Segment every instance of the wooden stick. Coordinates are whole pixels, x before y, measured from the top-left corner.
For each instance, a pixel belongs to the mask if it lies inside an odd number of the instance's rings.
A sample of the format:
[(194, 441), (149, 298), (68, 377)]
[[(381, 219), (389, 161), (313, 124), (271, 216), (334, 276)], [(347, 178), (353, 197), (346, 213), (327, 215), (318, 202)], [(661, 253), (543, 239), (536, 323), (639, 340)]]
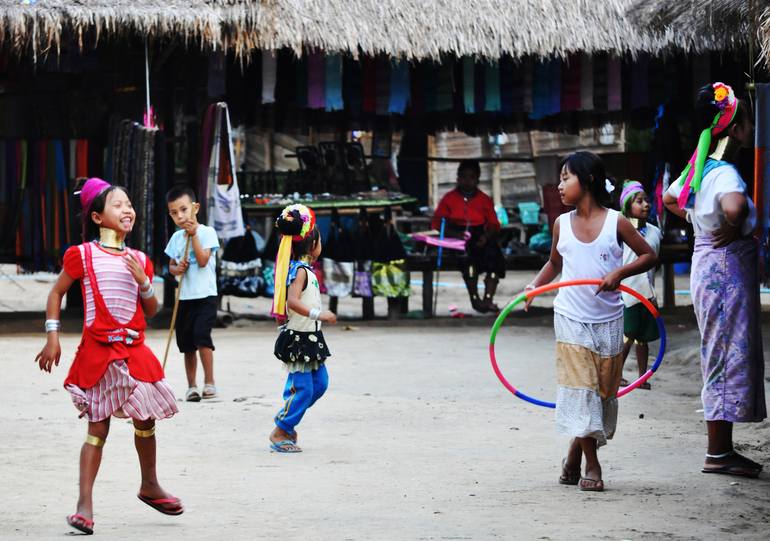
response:
[[(186, 272), (181, 276), (175, 295), (175, 299), (170, 326), (169, 333), (167, 339), (162, 366), (165, 371), (166, 364), (171, 341), (175, 327), (175, 324), (177, 316), (181, 290)], [(184, 252), (182, 261), (184, 262), (188, 260), (188, 254), (191, 237), (188, 235), (186, 240)]]

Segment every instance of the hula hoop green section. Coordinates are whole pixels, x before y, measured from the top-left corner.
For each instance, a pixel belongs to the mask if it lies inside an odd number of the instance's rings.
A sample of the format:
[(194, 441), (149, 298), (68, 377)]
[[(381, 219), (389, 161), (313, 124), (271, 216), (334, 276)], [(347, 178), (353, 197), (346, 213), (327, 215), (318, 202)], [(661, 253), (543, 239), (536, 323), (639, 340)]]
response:
[[(502, 373), (497, 362), (495, 350), (495, 343), (497, 335), (505, 319), (516, 306), (530, 298), (533, 298), (545, 292), (563, 287), (595, 285), (600, 285), (602, 280), (588, 279), (586, 280), (576, 280), (545, 285), (528, 292), (524, 292), (515, 298), (504, 308), (495, 321), (490, 335), (489, 354), (493, 370), (503, 386), (520, 399), (542, 407), (555, 408), (555, 403), (542, 400), (530, 396), (517, 389)], [(660, 336), (660, 347), (655, 361), (649, 370), (632, 383), (618, 391), (617, 397), (621, 397), (635, 389), (651, 378), (661, 364), (665, 352), (667, 340), (665, 328), (660, 314), (656, 307), (647, 299), (636, 291), (621, 284), (619, 290), (627, 293), (637, 298), (651, 313), (656, 320)]]

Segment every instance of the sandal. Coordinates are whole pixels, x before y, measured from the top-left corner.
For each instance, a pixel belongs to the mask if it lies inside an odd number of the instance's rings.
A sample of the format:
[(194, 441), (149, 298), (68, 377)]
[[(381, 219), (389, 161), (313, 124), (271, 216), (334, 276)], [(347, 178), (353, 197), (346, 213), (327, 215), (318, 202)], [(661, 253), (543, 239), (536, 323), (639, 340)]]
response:
[(152, 499), (139, 493), (137, 496), (141, 501), (161, 513), (167, 515), (175, 516), (183, 514), (184, 510), (181, 500), (175, 497)]
[(188, 389), (185, 394), (185, 400), (188, 402), (198, 402), (201, 400), (201, 396), (199, 392), (197, 387), (193, 386)]
[(205, 384), (203, 388), (202, 399), (209, 399), (217, 397), (217, 390), (215, 384)]
[(751, 478), (757, 478), (763, 469), (761, 465), (733, 451), (727, 456), (735, 457), (744, 462), (744, 465), (734, 463), (720, 464), (703, 464), (702, 473), (712, 473), (730, 475)]
[(295, 442), (291, 440), (283, 440), (278, 442), (271, 442), (270, 447), (272, 451), (280, 453), (296, 453), (303, 452), (301, 448), (297, 446)]
[(604, 489), (604, 485), (603, 480), (597, 480), (589, 478), (581, 477), (579, 481), (579, 489), (582, 491), (589, 491), (602, 492)]
[(566, 457), (562, 461), (562, 469), (561, 474), (558, 480), (559, 484), (568, 485), (578, 485), (580, 478), (580, 470), (571, 471), (566, 468)]
[(67, 524), (71, 527), (80, 532), (86, 535), (92, 535), (93, 531), (94, 521), (86, 518), (82, 515), (78, 513), (74, 514), (66, 517)]

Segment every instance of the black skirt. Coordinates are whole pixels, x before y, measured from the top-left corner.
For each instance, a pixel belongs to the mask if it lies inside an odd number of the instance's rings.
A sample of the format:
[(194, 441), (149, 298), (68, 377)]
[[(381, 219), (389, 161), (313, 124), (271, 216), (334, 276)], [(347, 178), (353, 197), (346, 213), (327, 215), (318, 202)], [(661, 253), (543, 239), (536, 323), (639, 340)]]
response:
[(476, 243), (478, 239), (484, 232), (483, 226), (478, 226), (469, 228), (471, 235), (466, 244), (465, 266), (474, 266), (478, 274), (489, 273), (495, 273), (498, 278), (505, 278), (505, 260), (500, 246), (495, 238), (488, 239), (484, 245), (479, 248)]
[(279, 359), (285, 363), (311, 363), (315, 362), (320, 363), (324, 362), (331, 354), (321, 331), (302, 332), (282, 327), (274, 347), (274, 355)]

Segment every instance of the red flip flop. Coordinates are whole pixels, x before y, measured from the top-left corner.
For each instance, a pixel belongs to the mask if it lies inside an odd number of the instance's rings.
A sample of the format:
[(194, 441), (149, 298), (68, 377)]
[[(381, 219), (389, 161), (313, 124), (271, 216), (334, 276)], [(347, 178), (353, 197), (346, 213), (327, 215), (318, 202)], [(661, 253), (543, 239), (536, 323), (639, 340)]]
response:
[[(184, 511), (181, 500), (175, 497), (167, 498), (152, 499), (137, 493), (137, 497), (144, 503), (163, 514), (174, 516), (181, 515)], [(172, 512), (166, 507), (163, 506), (169, 504), (176, 504), (177, 506)]]
[(93, 531), (94, 521), (86, 518), (82, 515), (78, 513), (65, 517), (69, 526), (87, 535), (92, 535)]

